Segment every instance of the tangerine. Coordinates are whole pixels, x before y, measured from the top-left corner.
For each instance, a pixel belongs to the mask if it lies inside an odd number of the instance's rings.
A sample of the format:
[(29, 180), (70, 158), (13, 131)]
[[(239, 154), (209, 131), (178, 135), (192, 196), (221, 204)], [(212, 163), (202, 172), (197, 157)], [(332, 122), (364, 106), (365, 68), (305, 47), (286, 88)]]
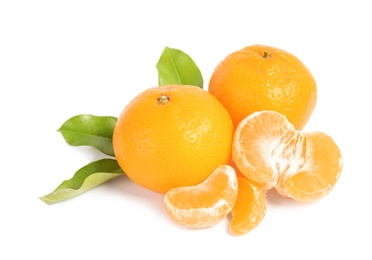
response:
[(220, 102), (210, 93), (196, 86), (180, 85), (169, 85), (150, 88), (141, 93), (128, 103), (119, 117), (114, 129), (113, 138), (113, 144), (115, 156), (120, 166), (130, 179), (144, 187), (164, 194), (172, 188), (195, 185), (201, 183), (220, 165), (227, 164), (231, 161), (231, 147), (234, 128), (230, 115)]
[(313, 111), (317, 100), (317, 90), (316, 83), (309, 69), (295, 56), (281, 49), (263, 45), (252, 45), (231, 53), (220, 62), (213, 72), (210, 80), (208, 90), (226, 107), (232, 118), (235, 128), (239, 122), (247, 116), (257, 111), (264, 110), (271, 110), (276, 111), (286, 116), (296, 129), (300, 130), (304, 127)]

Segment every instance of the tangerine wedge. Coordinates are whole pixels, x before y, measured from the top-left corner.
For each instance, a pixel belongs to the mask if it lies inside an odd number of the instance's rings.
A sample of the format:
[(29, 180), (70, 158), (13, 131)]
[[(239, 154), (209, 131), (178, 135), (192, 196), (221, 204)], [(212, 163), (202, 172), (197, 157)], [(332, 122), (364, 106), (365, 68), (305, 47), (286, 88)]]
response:
[(256, 182), (264, 189), (269, 189), (274, 187), (281, 195), (289, 197), (301, 202), (312, 201), (320, 198), (328, 194), (333, 188), (337, 182), (341, 173), (343, 165), (343, 159), (339, 148), (332, 138), (324, 133), (320, 132), (302, 132), (295, 129), (285, 116), (277, 112), (271, 111), (260, 111), (252, 114), (241, 121), (236, 129), (233, 142), (233, 148), (232, 153), (234, 162), (242, 174), (252, 181)]
[(266, 199), (266, 195), (265, 191), (251, 181), (244, 177), (238, 177), (238, 191), (239, 189), (237, 200), (232, 210), (231, 209), (232, 219), (230, 225), (230, 230), (232, 234), (237, 235), (242, 235), (248, 233), (259, 225), (263, 219), (266, 213), (267, 205)]
[(211, 175), (201, 183), (194, 186), (189, 186), (174, 188), (165, 193), (164, 202), (166, 210), (170, 217), (176, 222), (184, 226), (191, 228), (205, 228), (216, 224), (229, 214), (236, 201), (238, 193), (238, 186), (237, 177), (234, 169), (228, 165), (222, 165), (215, 169)]

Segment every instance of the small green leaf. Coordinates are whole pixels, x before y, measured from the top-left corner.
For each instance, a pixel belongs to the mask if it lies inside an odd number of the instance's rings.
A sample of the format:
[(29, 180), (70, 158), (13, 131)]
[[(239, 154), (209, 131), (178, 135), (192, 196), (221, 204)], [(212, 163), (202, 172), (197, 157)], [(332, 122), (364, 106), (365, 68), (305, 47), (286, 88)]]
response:
[(156, 66), (158, 73), (158, 82), (159, 86), (167, 85), (171, 84), (186, 85), (193, 85), (198, 87), (203, 88), (203, 79), (200, 70), (190, 56), (180, 50), (167, 47), (166, 46)]
[(63, 181), (53, 192), (39, 198), (39, 199), (47, 204), (50, 204), (66, 200), (77, 196), (113, 178), (118, 176), (123, 175), (123, 172), (115, 159), (102, 159), (101, 160), (95, 161), (79, 169), (74, 175), (71, 179)]
[(97, 116), (85, 114), (81, 114), (73, 117), (67, 120), (58, 130), (63, 136), (65, 140), (69, 145), (76, 146), (90, 146), (94, 147), (103, 153), (114, 157), (114, 154), (112, 140), (113, 133), (117, 118), (109, 116)]

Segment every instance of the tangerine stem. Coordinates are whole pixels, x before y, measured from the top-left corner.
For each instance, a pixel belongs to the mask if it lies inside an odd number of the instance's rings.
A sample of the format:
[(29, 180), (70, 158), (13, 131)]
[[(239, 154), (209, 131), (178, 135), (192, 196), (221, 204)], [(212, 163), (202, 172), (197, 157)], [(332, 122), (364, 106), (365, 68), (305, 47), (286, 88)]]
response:
[(269, 53), (267, 53), (269, 52), (265, 50), (264, 53), (263, 57), (266, 59), (270, 57)]
[(163, 105), (169, 102), (170, 98), (164, 94), (162, 94), (158, 99), (158, 103), (162, 105)]

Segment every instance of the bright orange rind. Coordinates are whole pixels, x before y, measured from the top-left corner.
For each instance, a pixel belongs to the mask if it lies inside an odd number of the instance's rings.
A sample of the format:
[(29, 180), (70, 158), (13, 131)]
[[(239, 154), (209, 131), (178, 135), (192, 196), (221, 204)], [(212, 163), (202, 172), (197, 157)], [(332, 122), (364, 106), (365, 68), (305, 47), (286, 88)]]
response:
[(231, 160), (231, 147), (234, 128), (230, 115), (220, 102), (210, 93), (196, 86), (182, 85), (169, 85), (150, 88), (142, 92), (129, 102), (120, 115), (115, 127), (112, 140), (116, 159), (123, 170), (130, 179), (145, 188), (164, 194), (172, 188), (196, 185), (208, 177), (214, 169), (220, 165), (229, 164)]

